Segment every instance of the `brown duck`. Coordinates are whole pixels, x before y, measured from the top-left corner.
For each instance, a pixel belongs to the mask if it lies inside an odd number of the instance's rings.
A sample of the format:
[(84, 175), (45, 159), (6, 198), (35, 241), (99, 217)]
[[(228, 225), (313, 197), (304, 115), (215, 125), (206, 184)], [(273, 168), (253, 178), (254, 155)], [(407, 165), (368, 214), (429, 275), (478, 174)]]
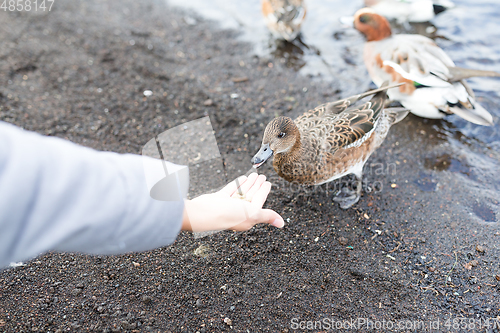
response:
[(306, 16), (306, 8), (303, 0), (262, 0), (262, 13), (268, 27), (272, 33), (290, 42), (291, 42), (297, 37), (300, 32), (300, 28)]
[[(323, 104), (301, 115), (294, 121), (288, 117), (279, 117), (272, 120), (266, 127), (260, 150), (252, 159), (253, 167), (258, 168), (274, 154), (273, 166), (278, 175), (288, 181), (308, 185), (320, 185), (353, 173), (356, 177), (357, 181), (354, 191), (344, 187), (337, 194), (334, 200), (340, 203), (341, 208), (346, 209), (350, 207), (358, 201), (361, 194), (362, 171), (365, 163), (374, 150), (381, 145), (387, 134), (390, 127), (405, 117), (409, 111), (402, 109), (383, 109), (386, 98), (386, 90), (399, 85), (385, 86), (384, 87), (334, 102)], [(350, 106), (355, 102), (372, 94), (376, 95), (369, 101), (356, 107)]]

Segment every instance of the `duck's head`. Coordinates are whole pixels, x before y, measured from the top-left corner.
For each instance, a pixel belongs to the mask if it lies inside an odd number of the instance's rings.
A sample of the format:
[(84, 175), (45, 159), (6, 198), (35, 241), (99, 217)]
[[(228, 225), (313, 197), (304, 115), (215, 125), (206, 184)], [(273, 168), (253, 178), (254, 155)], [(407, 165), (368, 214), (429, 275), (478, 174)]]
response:
[(300, 135), (297, 126), (290, 117), (279, 117), (272, 120), (266, 127), (260, 150), (254, 156), (251, 161), (254, 168), (258, 168), (274, 154), (283, 154), (291, 151), (299, 138), (300, 140)]
[(392, 35), (390, 24), (386, 18), (376, 13), (370, 8), (364, 8), (357, 11), (354, 16), (353, 21), (353, 26), (360, 32), (366, 36), (367, 41), (377, 41), (382, 40)]

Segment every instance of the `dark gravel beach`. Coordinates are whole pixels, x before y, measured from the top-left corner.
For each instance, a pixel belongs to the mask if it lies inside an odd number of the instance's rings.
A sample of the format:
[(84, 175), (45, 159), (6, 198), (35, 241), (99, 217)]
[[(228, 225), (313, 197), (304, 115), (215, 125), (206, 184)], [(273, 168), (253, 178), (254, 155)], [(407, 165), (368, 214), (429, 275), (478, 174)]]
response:
[[(382, 147), (375, 152), (365, 167), (365, 180), (371, 189), (350, 210), (342, 210), (332, 200), (336, 185), (315, 188), (291, 186), (278, 178), (269, 163), (261, 169), (275, 185), (265, 206), (281, 213), (287, 223), (282, 230), (262, 225), (243, 233), (225, 231), (197, 240), (189, 233), (181, 233), (174, 245), (148, 252), (106, 257), (66, 253), (48, 253), (15, 268), (0, 271), (0, 332), (291, 332), (301, 324), (304, 332), (308, 322), (329, 321), (332, 325), (354, 321), (349, 331), (369, 331), (363, 322), (386, 323), (379, 331), (416, 332), (500, 332), (500, 229), (495, 211), (466, 187), (469, 180), (482, 179), (460, 156), (452, 155), (444, 131), (466, 141), (448, 122), (425, 120), (411, 115), (392, 128)], [(237, 32), (219, 29), (214, 23), (190, 16), (159, 1), (72, 1), (56, 0), (50, 12), (0, 12), (0, 119), (32, 131), (62, 138), (99, 150), (140, 154), (142, 146), (156, 135), (172, 127), (209, 115), (225, 166), (218, 172), (228, 181), (250, 169), (250, 158), (259, 149), (265, 124), (279, 114), (294, 117), (318, 104), (345, 96), (330, 84), (298, 74), (276, 58), (252, 55), (252, 46), (237, 40)], [(212, 178), (215, 170), (201, 166), (197, 172), (199, 178)], [(208, 189), (201, 180), (192, 186), (192, 195)], [(324, 325), (307, 330), (315, 332), (329, 331)], [(154, 92), (146, 98), (144, 90)], [(490, 203), (499, 206), (498, 198)]]

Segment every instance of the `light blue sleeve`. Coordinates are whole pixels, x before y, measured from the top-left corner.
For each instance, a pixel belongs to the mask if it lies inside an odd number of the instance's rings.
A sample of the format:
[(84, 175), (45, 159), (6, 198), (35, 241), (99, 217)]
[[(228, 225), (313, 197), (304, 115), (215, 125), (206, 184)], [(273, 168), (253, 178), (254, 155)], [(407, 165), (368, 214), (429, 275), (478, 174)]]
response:
[(181, 228), (184, 203), (182, 199), (168, 202), (155, 200), (150, 197), (143, 166), (144, 159), (150, 158), (137, 155), (95, 151), (58, 138), (47, 137), (23, 130), (0, 121), (0, 268), (6, 266), (11, 262), (26, 260), (49, 250), (98, 254), (114, 254), (132, 251), (143, 251), (171, 244), (176, 238)]

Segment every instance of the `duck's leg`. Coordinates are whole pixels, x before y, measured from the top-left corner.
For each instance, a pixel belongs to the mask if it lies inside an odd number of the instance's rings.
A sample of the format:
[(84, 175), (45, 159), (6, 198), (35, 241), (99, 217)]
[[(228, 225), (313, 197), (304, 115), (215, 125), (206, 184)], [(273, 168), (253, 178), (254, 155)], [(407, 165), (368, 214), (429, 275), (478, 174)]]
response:
[(359, 201), (361, 195), (362, 187), (362, 172), (360, 171), (358, 172), (352, 172), (355, 176), (356, 180), (354, 185), (355, 185), (354, 189), (350, 189), (350, 188), (346, 186), (340, 189), (339, 191), (333, 199), (334, 201), (338, 202), (342, 209), (347, 209)]

